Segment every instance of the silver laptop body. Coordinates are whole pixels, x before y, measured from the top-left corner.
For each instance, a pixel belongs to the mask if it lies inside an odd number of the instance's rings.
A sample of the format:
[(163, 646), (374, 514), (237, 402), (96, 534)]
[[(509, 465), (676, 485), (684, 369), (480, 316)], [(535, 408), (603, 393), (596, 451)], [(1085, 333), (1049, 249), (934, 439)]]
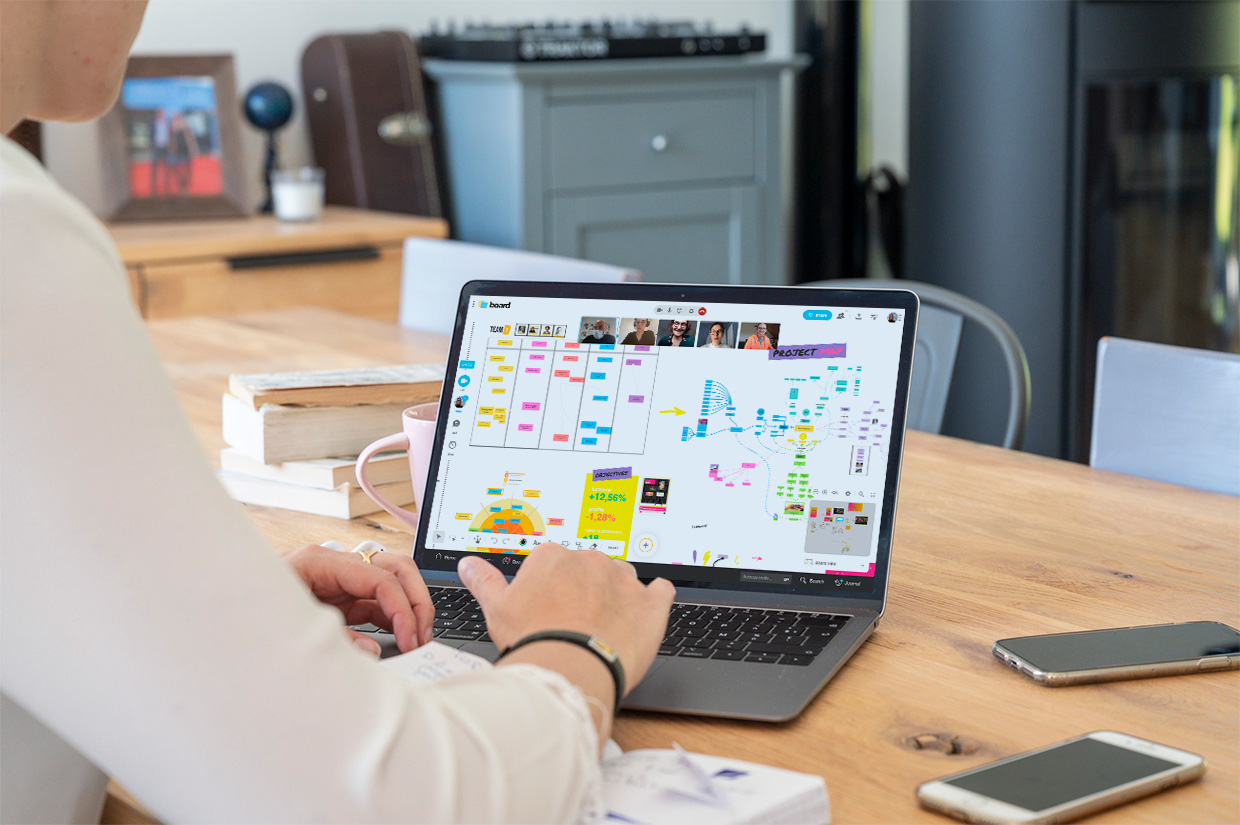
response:
[[(676, 317), (704, 324), (715, 316), (725, 319), (706, 330), (695, 329), (693, 343), (701, 352), (677, 354), (676, 358), (736, 358), (736, 362), (708, 361), (719, 376), (782, 359), (806, 359), (796, 366), (831, 391), (799, 409), (800, 397), (793, 392), (782, 417), (724, 395), (716, 409), (709, 381), (700, 411), (669, 409), (655, 398), (646, 419), (667, 430), (672, 419), (683, 419), (681, 442), (715, 438), (723, 453), (749, 436), (792, 445), (790, 454), (778, 453), (785, 463), (805, 464), (806, 473), (787, 473), (771, 464), (764, 479), (759, 462), (741, 462), (741, 471), (693, 467), (696, 477), (666, 479), (665, 504), (690, 484), (745, 485), (744, 495), (773, 480), (781, 482), (775, 495), (767, 489), (765, 511), (734, 509), (723, 498), (710, 518), (772, 518), (773, 529), (804, 530), (803, 547), (795, 537), (772, 549), (813, 567), (780, 570), (739, 565), (740, 558), (668, 565), (642, 562), (645, 544), (639, 527), (630, 525), (630, 534), (603, 535), (602, 551), (625, 552), (643, 577), (664, 576), (677, 584), (677, 605), (704, 606), (706, 614), (757, 619), (754, 609), (783, 611), (798, 622), (842, 617), (846, 620), (807, 665), (670, 655), (659, 655), (644, 680), (625, 698), (624, 708), (783, 722), (796, 716), (875, 630), (884, 612), (918, 307), (916, 295), (906, 290), (851, 290), (639, 284), (562, 284), (474, 281), (465, 286), (460, 299), (425, 496), (426, 502), (415, 542), (414, 557), (430, 587), (462, 588), (454, 569), (463, 552), (480, 552), (507, 573), (537, 543), (556, 540), (570, 547), (598, 545), (600, 538), (579, 539), (586, 529), (539, 518), (534, 531), (526, 521), (548, 498), (502, 499), (497, 487), (487, 491), (501, 506), (456, 512), (450, 502), (486, 496), (461, 497), (454, 468), (476, 452), (517, 465), (536, 467), (540, 450), (566, 449), (551, 430), (570, 427), (552, 418), (556, 388), (549, 384), (544, 402), (513, 400), (519, 384), (503, 394), (490, 394), (510, 378), (515, 382), (542, 374), (519, 371), (547, 365), (551, 354), (578, 343), (590, 353), (583, 398), (609, 397), (610, 393), (590, 391), (589, 384), (617, 365), (663, 355), (655, 346), (636, 344), (642, 337), (623, 337), (637, 329), (632, 316), (647, 314), (657, 335)], [(588, 466), (602, 465), (619, 470), (642, 459), (630, 441), (636, 425), (628, 424), (628, 437), (619, 431), (620, 411), (605, 435), (589, 401), (582, 400), (572, 447), (599, 454)], [(762, 317), (787, 317), (778, 339), (763, 325), (774, 349), (759, 354), (709, 353), (711, 338), (722, 339), (716, 327), (729, 324), (727, 346), (739, 351), (752, 342)], [(814, 451), (796, 452), (800, 432), (822, 435), (820, 444), (849, 459), (846, 467), (833, 464), (827, 473), (813, 466)], [(647, 497), (644, 489), (661, 479), (642, 478), (642, 503), (633, 507), (633, 519), (657, 520), (661, 513), (657, 493)], [(482, 640), (437, 638), (442, 642), (494, 660), (499, 651), (483, 635)], [(506, 352), (535, 354), (540, 348), (548, 353), (541, 360), (516, 360), (510, 373), (488, 372)], [(873, 528), (866, 541), (844, 546), (846, 552), (866, 554), (870, 568), (838, 554), (842, 536), (859, 536), (865, 526)], [(884, 371), (891, 373), (877, 380), (891, 392), (875, 400), (854, 389)], [(623, 375), (613, 410), (627, 403), (635, 410), (648, 402), (639, 393), (626, 390)], [(883, 361), (865, 360), (865, 341), (882, 341)], [(586, 486), (626, 484), (586, 473)], [(562, 303), (566, 311), (549, 312), (549, 299)], [(531, 434), (529, 420), (543, 429), (538, 442)], [(505, 397), (503, 415), (495, 416), (500, 405), (491, 399)], [(701, 581), (706, 572), (729, 579)], [(842, 571), (832, 565), (850, 565), (858, 569)], [(543, 410), (522, 409), (534, 404), (547, 405)], [(720, 432), (716, 422), (723, 422), (731, 432)], [(664, 543), (679, 544), (674, 537), (664, 537)], [(495, 432), (503, 425), (506, 441)], [(848, 358), (849, 347), (861, 357)], [(744, 423), (757, 415), (759, 424)], [(854, 372), (839, 372), (850, 364)], [(623, 489), (640, 486), (636, 480)], [(528, 390), (523, 397), (538, 398)]]

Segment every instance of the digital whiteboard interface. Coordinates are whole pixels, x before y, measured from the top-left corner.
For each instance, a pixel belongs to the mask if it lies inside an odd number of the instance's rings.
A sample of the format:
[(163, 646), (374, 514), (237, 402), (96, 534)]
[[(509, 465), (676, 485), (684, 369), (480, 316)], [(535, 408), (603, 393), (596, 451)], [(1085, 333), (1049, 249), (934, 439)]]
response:
[(450, 570), (465, 553), (503, 554), (501, 570), (514, 573), (525, 555), (542, 542), (555, 541), (571, 549), (595, 549), (637, 564), (642, 576), (869, 591), (875, 574), (905, 312), (871, 307), (807, 308), (785, 305), (657, 303), (649, 301), (488, 296), (470, 299), (458, 362), (450, 366), (451, 404), (432, 501), (421, 512), (427, 523), (424, 566)]

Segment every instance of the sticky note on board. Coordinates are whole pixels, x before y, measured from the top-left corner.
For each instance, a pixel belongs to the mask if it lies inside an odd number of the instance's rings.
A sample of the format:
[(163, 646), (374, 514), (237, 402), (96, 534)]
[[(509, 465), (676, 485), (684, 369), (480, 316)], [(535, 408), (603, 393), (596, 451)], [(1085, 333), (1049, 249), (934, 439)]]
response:
[[(623, 541), (627, 544), (631, 530), (633, 515), (637, 500), (637, 485), (640, 477), (632, 474), (631, 468), (607, 468), (601, 471), (586, 473), (580, 516), (578, 522), (578, 538), (606, 541)], [(627, 549), (615, 557), (626, 558)], [(629, 470), (626, 478), (624, 469)]]

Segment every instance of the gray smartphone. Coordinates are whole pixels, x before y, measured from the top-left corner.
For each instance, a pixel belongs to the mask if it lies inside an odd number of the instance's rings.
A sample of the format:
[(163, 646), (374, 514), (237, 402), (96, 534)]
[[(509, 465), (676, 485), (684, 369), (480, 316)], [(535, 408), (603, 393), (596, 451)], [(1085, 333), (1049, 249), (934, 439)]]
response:
[(1206, 771), (1205, 759), (1197, 755), (1112, 731), (1100, 731), (919, 785), (916, 793), (923, 807), (969, 822), (990, 823), (1046, 823), (1065, 822), (1194, 780)]
[(993, 645), (994, 655), (1024, 675), (1045, 686), (1060, 686), (1240, 668), (1240, 632), (1219, 622), (1198, 621), (1185, 623), (1142, 626), (1003, 639)]

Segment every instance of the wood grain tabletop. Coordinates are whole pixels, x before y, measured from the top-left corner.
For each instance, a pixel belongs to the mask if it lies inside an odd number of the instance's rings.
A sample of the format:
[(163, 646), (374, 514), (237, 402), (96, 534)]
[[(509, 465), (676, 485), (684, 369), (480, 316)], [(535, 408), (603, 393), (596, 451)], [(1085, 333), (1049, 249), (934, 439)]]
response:
[[(689, 751), (731, 756), (821, 775), (827, 780), (834, 822), (947, 822), (918, 807), (913, 791), (920, 782), (1085, 733), (1109, 728), (1205, 755), (1210, 769), (1201, 781), (1095, 816), (1096, 823), (1240, 822), (1240, 672), (1233, 671), (1061, 688), (1040, 687), (1003, 666), (989, 651), (995, 639), (1020, 635), (1193, 620), (1215, 620), (1240, 627), (1240, 500), (936, 435), (909, 432), (903, 469), (886, 614), (873, 636), (797, 720), (779, 725), (625, 711), (617, 721), (615, 737), (623, 748), (684, 746)], [(361, 318), (308, 309), (225, 318), (198, 317), (153, 322), (148, 325), (205, 449), (215, 458), (221, 442), (220, 400), (230, 373), (439, 361), (446, 356), (447, 340)], [(386, 514), (347, 522), (268, 508), (246, 507), (262, 531), (280, 552), (331, 536), (347, 543), (375, 537), (396, 551), (411, 551), (413, 537)]]

